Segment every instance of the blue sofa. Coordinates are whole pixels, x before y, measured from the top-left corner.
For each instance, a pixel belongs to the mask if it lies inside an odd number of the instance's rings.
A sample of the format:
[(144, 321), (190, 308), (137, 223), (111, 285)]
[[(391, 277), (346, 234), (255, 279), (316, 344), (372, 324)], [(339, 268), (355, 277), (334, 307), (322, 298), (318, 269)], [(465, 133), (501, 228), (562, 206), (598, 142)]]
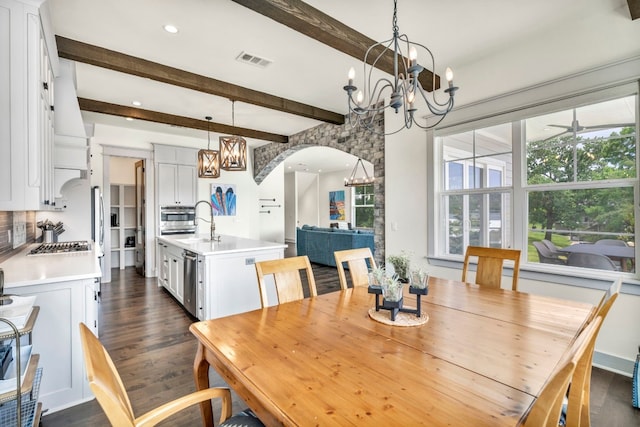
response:
[(333, 228), (325, 228), (305, 225), (301, 228), (297, 228), (296, 237), (296, 241), (297, 255), (307, 255), (311, 262), (325, 265), (336, 266), (334, 255), (334, 251), (357, 248), (369, 247), (374, 254), (374, 236), (373, 231), (365, 230), (348, 230)]

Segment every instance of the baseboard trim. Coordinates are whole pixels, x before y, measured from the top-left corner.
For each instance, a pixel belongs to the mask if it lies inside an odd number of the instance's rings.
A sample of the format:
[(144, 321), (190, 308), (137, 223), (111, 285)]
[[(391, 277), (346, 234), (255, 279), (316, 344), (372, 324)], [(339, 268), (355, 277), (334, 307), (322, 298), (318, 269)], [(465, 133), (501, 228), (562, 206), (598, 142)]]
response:
[(635, 361), (596, 351), (594, 351), (593, 362), (593, 366), (609, 371), (629, 377), (632, 377), (633, 373), (633, 369)]

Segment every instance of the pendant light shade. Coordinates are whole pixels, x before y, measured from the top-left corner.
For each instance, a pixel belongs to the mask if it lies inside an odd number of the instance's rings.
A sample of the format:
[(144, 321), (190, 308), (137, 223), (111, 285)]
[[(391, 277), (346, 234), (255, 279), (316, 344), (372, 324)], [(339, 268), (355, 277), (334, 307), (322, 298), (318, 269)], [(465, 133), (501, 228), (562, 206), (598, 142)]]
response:
[(213, 118), (210, 116), (205, 117), (208, 122), (207, 129), (208, 142), (207, 149), (202, 149), (198, 151), (198, 176), (201, 178), (216, 178), (220, 176), (220, 158), (219, 151), (214, 150), (210, 150), (210, 122)]

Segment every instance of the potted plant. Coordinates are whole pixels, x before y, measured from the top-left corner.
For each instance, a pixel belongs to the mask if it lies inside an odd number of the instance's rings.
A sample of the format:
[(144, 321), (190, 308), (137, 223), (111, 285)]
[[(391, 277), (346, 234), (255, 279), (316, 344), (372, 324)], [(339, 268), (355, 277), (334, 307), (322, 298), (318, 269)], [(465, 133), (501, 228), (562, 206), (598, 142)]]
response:
[(410, 293), (426, 295), (428, 291), (428, 282), (429, 274), (421, 269), (411, 271), (410, 278), (409, 276), (410, 290), (409, 288)]
[(397, 276), (388, 276), (384, 275), (381, 285), (382, 290), (382, 294), (385, 302), (396, 303), (402, 300), (403, 296), (402, 288), (404, 284), (398, 280)]
[(401, 251), (401, 255), (391, 255), (387, 257), (387, 262), (393, 266), (394, 271), (398, 276), (402, 282), (408, 282), (409, 276), (409, 271), (410, 257), (405, 251)]
[(371, 269), (371, 270), (368, 275), (369, 282), (369, 286), (380, 287), (383, 282), (385, 275), (386, 277), (386, 272), (384, 267), (376, 267), (378, 268)]

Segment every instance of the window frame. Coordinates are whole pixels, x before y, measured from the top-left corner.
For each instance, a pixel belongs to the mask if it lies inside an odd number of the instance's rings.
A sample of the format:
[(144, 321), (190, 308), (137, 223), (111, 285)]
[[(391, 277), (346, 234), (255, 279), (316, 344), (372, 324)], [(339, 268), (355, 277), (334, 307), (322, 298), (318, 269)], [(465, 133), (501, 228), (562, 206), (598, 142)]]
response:
[[(458, 267), (462, 259), (462, 255), (445, 255), (443, 247), (446, 238), (442, 216), (444, 211), (441, 207), (445, 175), (442, 166), (443, 162), (442, 148), (437, 138), (510, 122), (512, 124), (513, 140), (513, 168), (511, 201), (512, 235), (512, 247), (523, 248), (521, 271), (529, 271), (539, 280), (559, 282), (573, 282), (581, 277), (599, 279), (613, 277), (612, 272), (587, 270), (546, 264), (532, 263), (527, 262), (528, 202), (529, 192), (552, 190), (568, 189), (611, 188), (622, 185), (634, 187), (636, 260), (640, 260), (640, 239), (638, 235), (640, 228), (640, 138), (638, 134), (640, 118), (640, 92), (638, 83), (634, 82), (599, 90), (594, 90), (573, 96), (539, 103), (535, 105), (475, 120), (471, 120), (430, 131), (427, 135), (427, 168), (428, 176), (433, 184), (427, 187), (427, 196), (434, 202), (430, 204), (427, 219), (427, 229), (430, 236), (437, 236), (437, 239), (428, 239), (428, 253), (427, 257), (432, 264), (450, 267), (454, 266)], [(526, 156), (526, 142), (524, 136), (524, 121), (528, 118), (624, 97), (636, 96), (636, 179), (591, 181), (532, 185), (527, 184)], [(625, 275), (625, 283), (630, 282), (640, 285), (640, 269), (636, 268), (636, 273), (615, 273)], [(491, 188), (479, 189), (484, 193)], [(517, 218), (527, 218), (525, 221)]]
[(374, 211), (375, 201), (375, 191), (374, 184), (372, 183), (362, 187), (371, 187), (371, 193), (369, 193), (373, 196), (374, 202), (370, 205), (366, 204), (362, 205), (356, 205), (356, 187), (351, 187), (351, 213), (352, 223), (354, 228), (369, 229), (373, 230), (373, 225), (370, 227), (357, 227), (357, 209), (362, 208), (370, 208)]

